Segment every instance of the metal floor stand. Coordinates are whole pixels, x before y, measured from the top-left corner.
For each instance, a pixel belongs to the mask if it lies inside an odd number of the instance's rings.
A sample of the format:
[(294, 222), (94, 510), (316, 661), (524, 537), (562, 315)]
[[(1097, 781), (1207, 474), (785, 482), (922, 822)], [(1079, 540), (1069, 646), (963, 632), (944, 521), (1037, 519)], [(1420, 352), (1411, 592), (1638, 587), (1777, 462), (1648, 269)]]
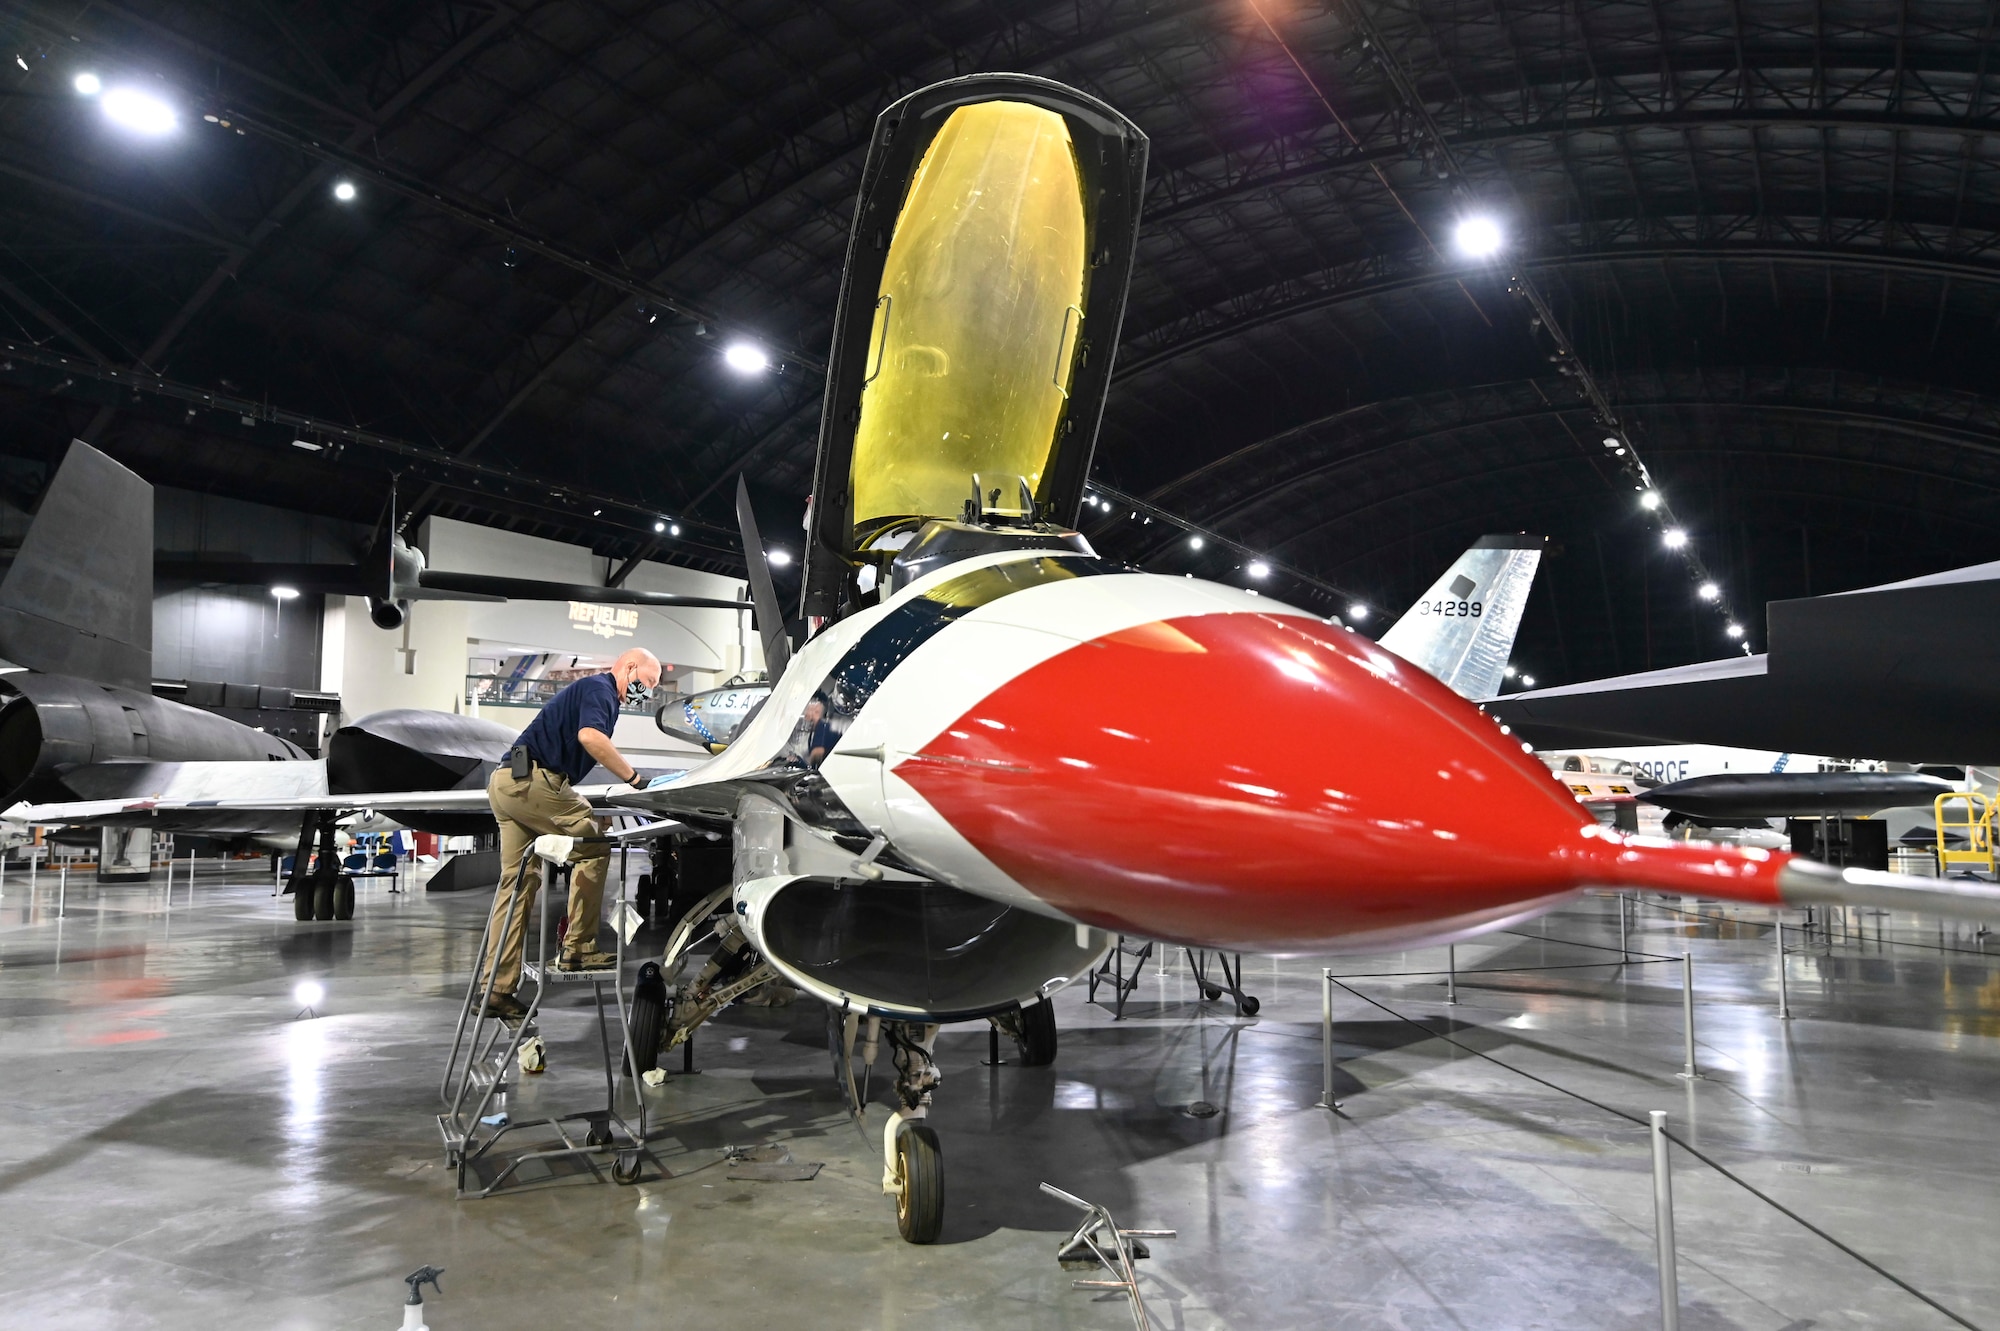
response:
[(1152, 1323), (1138, 1287), (1134, 1259), (1150, 1256), (1145, 1246), (1132, 1240), (1144, 1238), (1177, 1238), (1176, 1230), (1120, 1229), (1106, 1208), (1086, 1201), (1044, 1182), (1040, 1185), (1041, 1191), (1087, 1213), (1087, 1217), (1059, 1248), (1057, 1258), (1061, 1264), (1092, 1263), (1107, 1270), (1114, 1279), (1075, 1279), (1072, 1288), (1125, 1291), (1130, 1303), (1135, 1331), (1151, 1331)]
[[(517, 872), (525, 873), (531, 858), (541, 853), (545, 868), (539, 904), (539, 934), (535, 960), (523, 962), (522, 977), (536, 985), (526, 1017), (511, 1025), (490, 1014), (495, 974), (480, 982), (494, 921), (490, 911), (439, 1092), (450, 1108), (436, 1116), (449, 1164), (456, 1169), (456, 1198), (483, 1198), (496, 1192), (530, 1162), (572, 1158), (582, 1161), (599, 1183), (605, 1179), (598, 1157), (614, 1154), (611, 1176), (618, 1183), (636, 1183), (644, 1159), (649, 1158), (646, 1098), (635, 1085), (636, 1128), (619, 1109), (619, 1087), (632, 1065), (629, 1009), (622, 981), (627, 860), (621, 846), (618, 903), (613, 922), (616, 961), (608, 970), (564, 971), (549, 955), (549, 900), (561, 889), (566, 900), (572, 863), (549, 858), (540, 837), (522, 858)], [(521, 1075), (517, 1055), (525, 1040), (536, 1033), (536, 1019), (552, 984), (590, 984), (604, 1064), (605, 1096), (604, 1108), (515, 1121), (506, 1114), (506, 1091)], [(552, 1130), (561, 1145), (495, 1155), (495, 1148), (512, 1133), (536, 1128)], [(606, 984), (611, 985), (621, 1036), (617, 1068), (608, 1034), (604, 1001)], [(507, 1161), (490, 1181), (469, 1191), (466, 1180), (489, 1155)], [(525, 929), (526, 920), (517, 916), (503, 927)], [(580, 1142), (571, 1133), (575, 1124), (586, 1125)], [(577, 838), (594, 843), (608, 838)]]
[[(1154, 944), (1151, 940), (1131, 940), (1125, 935), (1119, 934), (1115, 945), (1100, 964), (1088, 976), (1087, 1001), (1095, 1004), (1100, 983), (1110, 986), (1114, 993), (1114, 1020), (1122, 1019), (1126, 999), (1139, 982), (1145, 963), (1153, 954)], [(1129, 974), (1125, 968), (1128, 957), (1131, 963)]]
[[(1260, 1009), (1260, 999), (1243, 991), (1241, 986), (1242, 954), (1194, 949), (1183, 949), (1204, 999), (1215, 999), (1226, 993), (1232, 997), (1239, 1015), (1254, 1016)], [(1209, 960), (1212, 955), (1220, 980), (1212, 980), (1208, 973)]]

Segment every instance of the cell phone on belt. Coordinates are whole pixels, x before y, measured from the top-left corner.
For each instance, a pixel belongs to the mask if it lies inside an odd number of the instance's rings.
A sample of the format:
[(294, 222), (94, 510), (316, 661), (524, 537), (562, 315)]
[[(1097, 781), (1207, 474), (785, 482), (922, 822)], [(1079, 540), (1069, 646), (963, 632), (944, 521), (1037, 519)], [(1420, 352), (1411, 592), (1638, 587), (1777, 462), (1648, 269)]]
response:
[(532, 770), (532, 760), (525, 745), (518, 745), (513, 748), (511, 755), (511, 775), (518, 780), (525, 780), (530, 777)]

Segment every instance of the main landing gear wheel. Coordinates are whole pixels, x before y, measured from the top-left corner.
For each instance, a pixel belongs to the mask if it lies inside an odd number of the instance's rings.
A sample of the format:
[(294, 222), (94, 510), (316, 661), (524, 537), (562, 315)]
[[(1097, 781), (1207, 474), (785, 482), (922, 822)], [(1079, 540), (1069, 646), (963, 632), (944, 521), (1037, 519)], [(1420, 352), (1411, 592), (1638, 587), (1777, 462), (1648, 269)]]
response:
[(639, 969), (630, 1016), (630, 1057), (631, 1075), (638, 1077), (658, 1067), (658, 1057), (665, 1017), (666, 996), (662, 969), (658, 962), (647, 962)]
[(351, 877), (343, 875), (338, 878), (334, 894), (333, 911), (333, 919), (341, 921), (347, 921), (353, 919), (356, 903), (356, 890)]
[(896, 1199), (898, 1227), (902, 1237), (912, 1244), (932, 1244), (940, 1237), (943, 1220), (943, 1189), (941, 1147), (936, 1133), (926, 1125), (914, 1123), (903, 1127), (897, 1138), (897, 1156), (899, 1183)]
[(314, 918), (316, 893), (314, 884), (308, 879), (294, 882), (292, 894), (296, 921), (307, 922)]
[(337, 880), (330, 878), (319, 878), (314, 885), (314, 902), (313, 919), (321, 921), (329, 921), (335, 918), (336, 910)]
[(1045, 1067), (1055, 1062), (1058, 1048), (1058, 1035), (1055, 1015), (1052, 1002), (1044, 1000), (1019, 1009), (1019, 1033), (1016, 1037), (1020, 1065), (1026, 1067)]

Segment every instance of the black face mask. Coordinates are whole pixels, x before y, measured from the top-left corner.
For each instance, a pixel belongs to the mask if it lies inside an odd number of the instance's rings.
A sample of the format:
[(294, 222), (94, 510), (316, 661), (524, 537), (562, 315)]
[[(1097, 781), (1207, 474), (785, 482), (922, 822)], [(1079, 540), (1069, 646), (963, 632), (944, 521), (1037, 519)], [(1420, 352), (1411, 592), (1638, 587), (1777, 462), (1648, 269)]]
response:
[(639, 705), (646, 702), (651, 692), (651, 688), (635, 676), (626, 682), (623, 699), (624, 703), (628, 705)]

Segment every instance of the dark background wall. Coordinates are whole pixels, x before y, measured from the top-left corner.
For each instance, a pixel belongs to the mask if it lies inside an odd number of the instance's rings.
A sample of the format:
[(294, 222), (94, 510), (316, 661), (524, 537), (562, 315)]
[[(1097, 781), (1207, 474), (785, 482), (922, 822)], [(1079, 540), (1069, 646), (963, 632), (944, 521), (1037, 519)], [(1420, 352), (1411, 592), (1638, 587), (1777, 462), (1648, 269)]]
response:
[(309, 594), (281, 604), (260, 588), (192, 587), (159, 592), (154, 601), (153, 677), (160, 679), (185, 679), (267, 685), (310, 690), (319, 688), (324, 598)]

